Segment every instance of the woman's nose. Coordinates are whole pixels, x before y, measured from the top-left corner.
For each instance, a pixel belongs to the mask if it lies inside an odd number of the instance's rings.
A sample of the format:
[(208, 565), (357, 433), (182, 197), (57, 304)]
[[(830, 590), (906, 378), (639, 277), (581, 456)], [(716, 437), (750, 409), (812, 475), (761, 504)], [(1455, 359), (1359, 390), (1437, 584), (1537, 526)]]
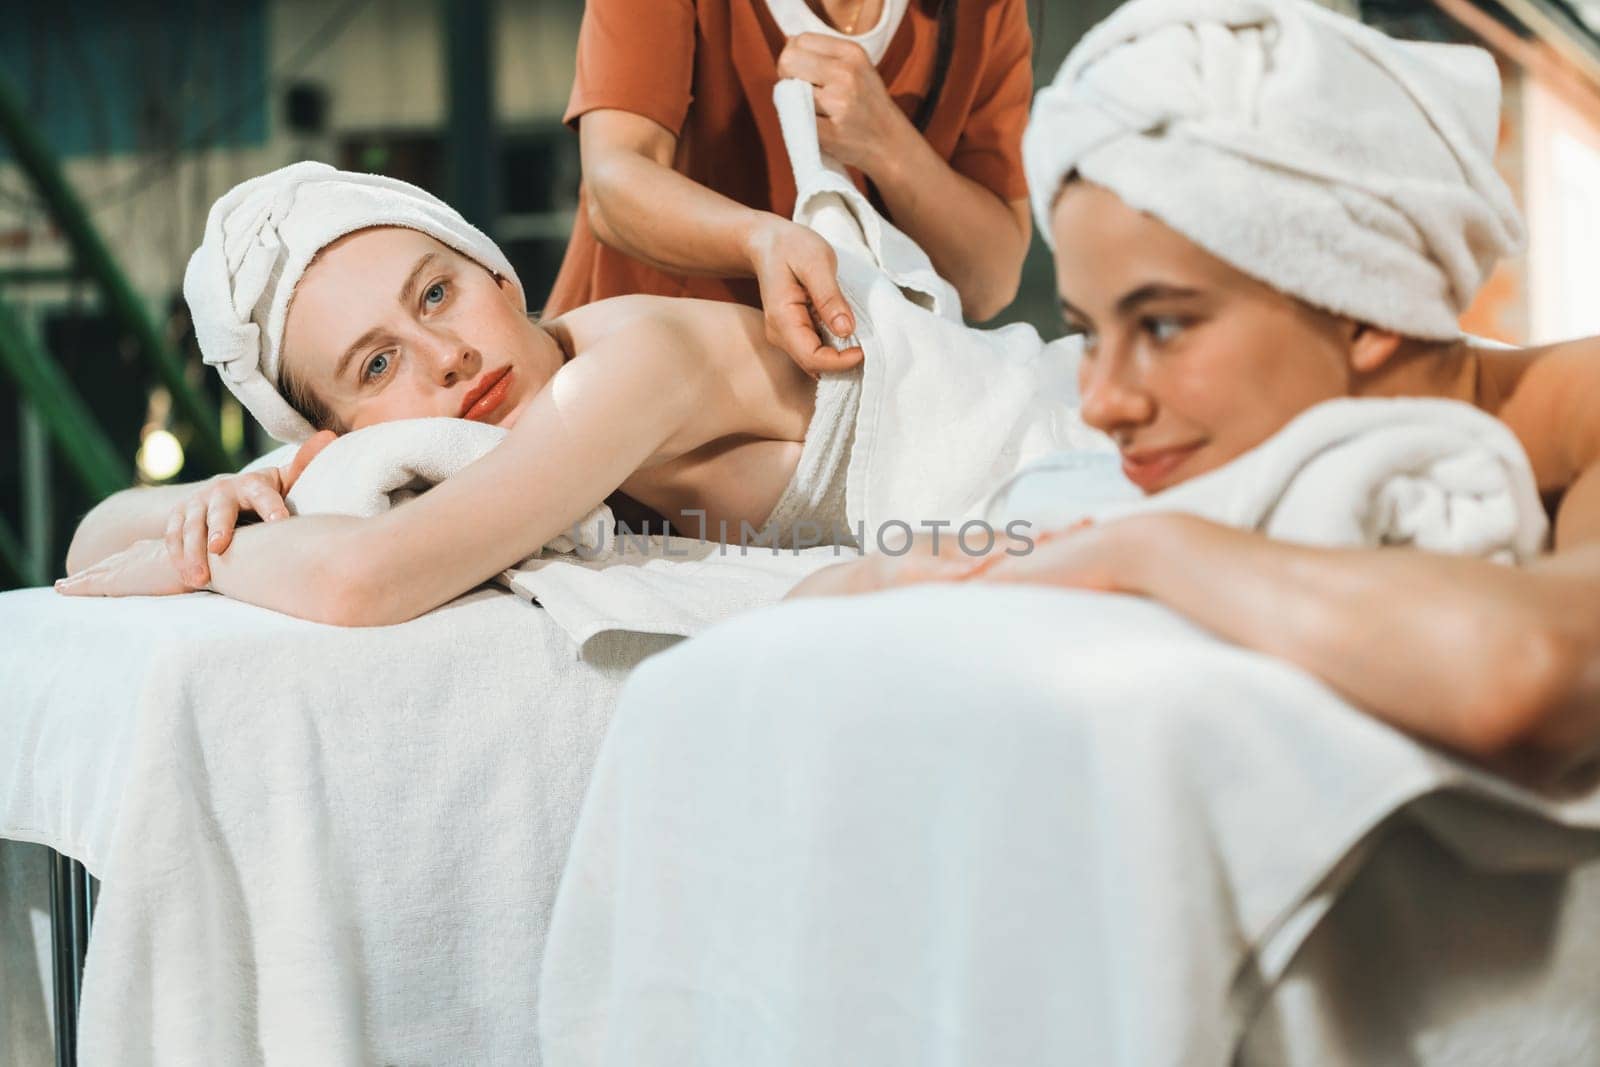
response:
[(1106, 355), (1085, 365), (1080, 378), (1081, 415), (1085, 423), (1100, 431), (1114, 436), (1119, 431), (1147, 424), (1154, 416), (1155, 406), (1150, 394), (1134, 379), (1127, 361)]
[(482, 368), (483, 358), (476, 348), (459, 338), (442, 334), (434, 339), (433, 350), (433, 360), (436, 370), (436, 375), (442, 386), (449, 387), (461, 380), (475, 378)]

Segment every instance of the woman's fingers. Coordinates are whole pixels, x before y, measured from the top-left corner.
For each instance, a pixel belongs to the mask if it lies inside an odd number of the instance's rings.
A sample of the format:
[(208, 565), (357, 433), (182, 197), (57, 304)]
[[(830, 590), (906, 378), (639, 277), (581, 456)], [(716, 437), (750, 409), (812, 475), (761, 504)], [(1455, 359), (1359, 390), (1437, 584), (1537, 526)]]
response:
[(826, 84), (830, 75), (837, 70), (837, 60), (804, 46), (796, 39), (787, 45), (778, 60), (778, 73), (780, 78), (797, 78), (818, 86)]
[(184, 520), (187, 508), (186, 504), (174, 509), (169, 515), (163, 538), (163, 543), (174, 568), (181, 571), (184, 557), (183, 542)]
[(848, 338), (855, 332), (854, 316), (837, 283), (837, 259), (831, 247), (819, 236), (811, 234), (816, 244), (802, 247), (789, 259), (789, 267), (800, 290), (796, 316), (804, 316), (805, 339), (812, 346), (800, 362), (812, 374), (848, 369), (861, 361), (863, 354), (859, 345), (841, 351), (824, 342), (812, 325), (812, 316), (837, 338)]
[(783, 350), (807, 373), (814, 375), (820, 372), (814, 365), (816, 354), (825, 348), (812, 325), (802, 294), (796, 293), (799, 298), (767, 300), (765, 311), (769, 341)]
[(65, 595), (79, 596), (167, 595), (191, 591), (191, 587), (182, 578), (169, 553), (164, 540), (154, 539), (136, 542), (122, 551), (55, 583), (56, 591)]
[(249, 506), (263, 521), (274, 521), (289, 517), (290, 513), (283, 497), (275, 488), (263, 481), (254, 481), (241, 487), (241, 492)]
[(837, 283), (837, 258), (831, 247), (819, 236), (813, 233), (814, 245), (800, 247), (790, 259), (790, 268), (803, 288), (811, 306), (815, 308), (818, 318), (836, 336), (842, 338), (850, 336), (855, 330), (854, 316)]
[(239, 508), (238, 500), (231, 496), (218, 494), (212, 498), (207, 509), (206, 521), (207, 533), (206, 546), (208, 553), (221, 554), (231, 542), (232, 533), (237, 523)]
[(187, 583), (198, 588), (206, 585), (210, 580), (206, 541), (208, 508), (206, 500), (198, 498), (190, 501), (185, 510), (183, 532), (182, 563), (178, 571)]
[(788, 353), (798, 366), (812, 374), (848, 368), (861, 360), (859, 347), (839, 352), (823, 342), (814, 324), (813, 308), (817, 309), (818, 320), (837, 336), (848, 337), (855, 329), (854, 318), (839, 289), (836, 278), (837, 263), (832, 248), (817, 233), (788, 221), (774, 218), (757, 239), (752, 264), (757, 279), (767, 322), (768, 340)]

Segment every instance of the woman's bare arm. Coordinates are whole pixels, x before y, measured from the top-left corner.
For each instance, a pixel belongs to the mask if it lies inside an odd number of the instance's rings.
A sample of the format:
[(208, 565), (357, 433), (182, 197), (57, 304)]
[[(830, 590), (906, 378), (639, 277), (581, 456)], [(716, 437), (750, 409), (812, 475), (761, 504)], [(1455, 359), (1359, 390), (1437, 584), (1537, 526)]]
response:
[(240, 514), (252, 514), (265, 521), (289, 518), (285, 497), (307, 465), (335, 436), (323, 431), (301, 446), (288, 463), (280, 466), (259, 466), (234, 475), (221, 475), (199, 482), (159, 487), (138, 487), (117, 493), (92, 509), (76, 529), (66, 560), (68, 574), (76, 574), (142, 541), (161, 537), (184, 582), (194, 588), (209, 583), (208, 551), (219, 553), (227, 549)]
[(567, 365), (530, 403), (502, 444), (466, 469), (406, 505), (370, 520), (312, 517), (238, 530), (231, 550), (212, 559), (212, 588), (229, 596), (291, 614), (343, 625), (382, 625), (408, 620), (486, 581), (571, 527), (652, 455), (657, 448), (695, 415), (704, 392), (708, 366), (670, 325), (660, 325), (652, 333), (657, 342), (645, 357), (627, 333), (601, 342)]
[[(641, 348), (637, 332), (622, 330), (587, 346), (582, 359), (566, 364), (527, 406), (502, 444), (466, 469), (406, 505), (372, 519), (313, 515), (238, 529), (227, 552), (210, 554), (210, 587), (231, 597), (313, 621), (344, 625), (383, 625), (407, 620), (470, 589), (531, 554), (582, 517), (694, 418), (704, 419), (712, 366), (679, 323), (651, 323), (649, 346)], [(162, 541), (145, 539), (56, 585), (66, 595), (157, 595), (186, 591), (194, 583), (178, 573)]]
[(1117, 521), (1041, 542), (1031, 554), (997, 561), (982, 578), (1134, 593), (1158, 600), (1236, 644), (1295, 663), (1382, 719), (1417, 735), (1515, 773), (1546, 774), (1600, 745), (1600, 541), (1573, 544), (1524, 568), (1400, 549), (1334, 550), (1291, 545), (1186, 515), (1158, 514)]
[(133, 487), (114, 494), (97, 504), (83, 517), (73, 535), (66, 557), (67, 573), (76, 573), (128, 547), (137, 541), (163, 537), (170, 515), (196, 492), (217, 480), (213, 478), (204, 481), (163, 486)]

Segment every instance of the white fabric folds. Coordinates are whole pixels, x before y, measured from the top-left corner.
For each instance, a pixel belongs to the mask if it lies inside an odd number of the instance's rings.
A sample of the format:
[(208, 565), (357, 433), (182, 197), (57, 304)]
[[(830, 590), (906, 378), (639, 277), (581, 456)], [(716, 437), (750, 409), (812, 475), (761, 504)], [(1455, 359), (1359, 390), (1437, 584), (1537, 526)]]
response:
[(301, 277), (317, 253), (329, 243), (358, 230), (386, 226), (404, 227), (426, 233), (521, 288), (513, 267), (494, 243), (445, 202), (404, 181), (377, 175), (341, 171), (322, 163), (302, 161), (241, 183), (217, 200), (208, 214), (203, 240), (189, 261), (183, 286), (204, 360), (217, 369), (227, 387), (275, 440), (294, 443), (310, 438), (315, 429), (289, 405), (280, 392), (281, 348), (288, 308)]
[(983, 510), (994, 525), (1020, 518), (1042, 527), (1063, 527), (1083, 517), (1106, 519), (1142, 512), (1180, 511), (1284, 541), (1323, 547), (1397, 546), (1525, 564), (1544, 548), (1548, 524), (1529, 462), (1517, 438), (1502, 422), (1470, 405), (1445, 399), (1337, 399), (1309, 408), (1263, 444), (1219, 468), (1147, 498), (1121, 476), (1115, 456), (1077, 451), (1044, 458), (999, 486)]
[(1040, 231), (1051, 244), (1050, 210), (1065, 179), (1074, 174), (1113, 191), (1129, 206), (1148, 213), (1249, 275), (1323, 309), (1421, 339), (1458, 337), (1457, 321), (1498, 258), (1521, 247), (1524, 231), (1509, 192), (1492, 164), (1499, 119), (1499, 80), (1492, 56), (1478, 48), (1399, 41), (1305, 0), (1133, 0), (1091, 31), (1069, 55), (1052, 84), (1039, 92), (1024, 143), (1024, 162)]

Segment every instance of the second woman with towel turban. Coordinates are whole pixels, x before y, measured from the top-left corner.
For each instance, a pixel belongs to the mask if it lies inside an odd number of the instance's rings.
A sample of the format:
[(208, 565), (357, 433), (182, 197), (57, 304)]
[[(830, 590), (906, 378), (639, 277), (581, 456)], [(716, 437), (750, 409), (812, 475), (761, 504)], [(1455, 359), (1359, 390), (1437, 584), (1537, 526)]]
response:
[[(1467, 344), (1455, 324), (1496, 260), (1521, 243), (1521, 224), (1492, 162), (1498, 119), (1498, 73), (1481, 49), (1401, 42), (1303, 0), (1133, 0), (1086, 36), (1038, 99), (1023, 149), (1038, 223), (1054, 248), (1063, 315), (1085, 338), (1080, 375), (1084, 420), (1117, 441), (1127, 477), (1150, 494), (1219, 467), (1265, 441), (1303, 410), (1334, 397), (1417, 396), (1462, 400), (1500, 418), (1522, 442), (1554, 520), (1554, 552), (1524, 569), (1418, 552), (1329, 550), (1290, 545), (1181, 514), (1147, 515), (1101, 524), (1043, 542), (1035, 553), (980, 564), (958, 557), (934, 575), (1121, 591), (1156, 598), (1234, 642), (1296, 662), (1378, 716), (1441, 744), (1513, 767), (1560, 768), (1600, 746), (1600, 362), (1600, 342), (1583, 341), (1524, 351), (1490, 351)], [(800, 592), (863, 592), (905, 582), (896, 561), (871, 557), (815, 575)]]

